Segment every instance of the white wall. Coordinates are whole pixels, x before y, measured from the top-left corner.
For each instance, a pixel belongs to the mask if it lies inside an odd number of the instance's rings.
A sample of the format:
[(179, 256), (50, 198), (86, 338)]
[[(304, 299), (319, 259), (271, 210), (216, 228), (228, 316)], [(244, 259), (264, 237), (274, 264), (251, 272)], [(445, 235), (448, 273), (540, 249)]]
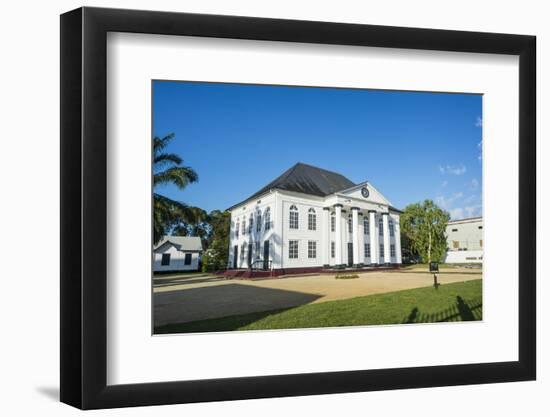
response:
[(461, 264), (470, 263), (483, 263), (483, 251), (479, 250), (476, 251), (472, 250), (467, 251), (448, 251), (443, 262), (446, 263), (457, 263)]
[[(228, 261), (233, 267), (234, 245), (238, 245), (238, 251), (237, 268), (248, 268), (247, 255), (248, 257), (248, 244), (252, 244), (252, 261), (258, 259), (258, 256), (263, 259), (263, 245), (265, 240), (270, 240), (270, 258), (275, 262), (277, 253), (273, 247), (277, 243), (275, 238), (276, 234), (275, 229), (278, 223), (275, 201), (275, 193), (270, 193), (240, 205), (231, 210), (231, 229)], [(265, 214), (267, 208), (270, 208), (270, 217), (272, 226), (269, 230), (265, 230)], [(261, 231), (257, 231), (257, 220), (256, 213), (261, 212)], [(248, 229), (251, 214), (253, 215), (254, 221), (251, 234)], [(255, 246), (255, 242), (260, 242), (260, 254), (256, 253)], [(247, 248), (244, 257), (241, 257), (243, 245)], [(244, 234), (242, 228), (243, 220), (246, 220), (246, 228)], [(238, 236), (235, 232), (237, 223), (239, 224), (239, 231)], [(256, 192), (251, 189), (251, 193)]]
[[(17, 143), (1, 154), (0, 175), (4, 195), (15, 196), (17, 204), (2, 204), (0, 220), (3, 236), (0, 253), (12, 255), (10, 262), (3, 262), (4, 298), (0, 306), (3, 334), (0, 387), (5, 394), (0, 409), (3, 415), (32, 415), (81, 416), (81, 412), (57, 402), (59, 370), (59, 280), (59, 170), (58, 166), (59, 86), (58, 13), (83, 5), (83, 1), (69, 0), (42, 2), (29, 0), (25, 2), (7, 2), (3, 5), (1, 30), (3, 64), (0, 69), (4, 81), (3, 94), (4, 135)], [(540, 163), (550, 158), (550, 144), (540, 139), (550, 135), (548, 118), (539, 117), (549, 108), (550, 84), (547, 79), (550, 55), (550, 29), (545, 2), (530, 0), (515, 2), (464, 0), (458, 3), (449, 3), (433, 0), (378, 2), (284, 0), (261, 2), (250, 0), (189, 0), (185, 2), (173, 0), (87, 0), (86, 5), (273, 17), (500, 32), (538, 34), (538, 102), (539, 106), (538, 199), (539, 213), (550, 212), (550, 165)], [(550, 389), (550, 361), (539, 355), (539, 381), (532, 382), (331, 395), (276, 399), (95, 411), (93, 416), (179, 416), (183, 414), (198, 416), (264, 416), (299, 415), (334, 416), (344, 413), (351, 416), (375, 415), (456, 417), (465, 415), (540, 416), (548, 414), (547, 394)], [(539, 353), (550, 350), (550, 303), (541, 302), (550, 292), (549, 280), (539, 279), (538, 328)], [(543, 255), (550, 250), (550, 217), (539, 216), (538, 259), (544, 261)], [(33, 253), (32, 263), (26, 251), (12, 252), (12, 247), (27, 246), (26, 237), (31, 234), (45, 237), (49, 243)], [(40, 205), (40, 220), (36, 220), (37, 201)], [(335, 351), (343, 349), (335, 339)], [(25, 155), (25, 159), (14, 157), (14, 153)], [(33, 265), (32, 271), (21, 265)], [(22, 169), (22, 164), (34, 169)]]
[[(153, 271), (159, 272), (164, 271), (196, 271), (199, 267), (199, 252), (186, 252), (177, 250), (173, 245), (166, 245), (165, 249), (161, 251), (153, 251)], [(170, 254), (170, 263), (167, 265), (162, 265), (162, 254)], [(185, 266), (185, 256), (187, 253), (191, 253), (191, 263)]]

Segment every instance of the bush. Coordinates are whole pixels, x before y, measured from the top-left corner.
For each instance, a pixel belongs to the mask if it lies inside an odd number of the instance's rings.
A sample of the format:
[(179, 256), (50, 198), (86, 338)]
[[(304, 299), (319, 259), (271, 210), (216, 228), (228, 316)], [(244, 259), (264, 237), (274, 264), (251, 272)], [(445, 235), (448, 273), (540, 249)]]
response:
[(334, 277), (337, 279), (354, 279), (359, 278), (359, 275), (355, 274), (339, 274)]

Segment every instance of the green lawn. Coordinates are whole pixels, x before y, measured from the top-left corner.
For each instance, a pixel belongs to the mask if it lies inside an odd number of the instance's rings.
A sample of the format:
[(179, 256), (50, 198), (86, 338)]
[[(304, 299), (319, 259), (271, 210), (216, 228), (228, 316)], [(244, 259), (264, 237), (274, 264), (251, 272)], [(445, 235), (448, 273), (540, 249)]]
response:
[(164, 325), (155, 329), (155, 334), (201, 332), (305, 328), (392, 324), (423, 323), (482, 320), (482, 279), (464, 282), (441, 285), (438, 290), (430, 287), (359, 297), (351, 299), (310, 304), (283, 310), (275, 310), (186, 323)]

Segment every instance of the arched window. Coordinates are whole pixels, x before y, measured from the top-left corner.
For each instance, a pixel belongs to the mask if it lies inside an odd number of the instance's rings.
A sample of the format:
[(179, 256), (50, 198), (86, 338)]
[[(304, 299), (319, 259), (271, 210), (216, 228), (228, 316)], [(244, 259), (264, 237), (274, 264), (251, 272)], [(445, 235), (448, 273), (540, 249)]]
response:
[(261, 212), (259, 209), (256, 214), (256, 230), (257, 232), (261, 232), (261, 223), (262, 225), (261, 218)]
[(289, 228), (292, 229), (298, 229), (298, 223), (299, 225), (298, 218), (298, 210), (296, 206), (295, 205), (291, 205), (289, 211)]
[(351, 212), (348, 216), (348, 232), (351, 233), (353, 232), (353, 218)]
[(265, 231), (270, 230), (271, 226), (270, 213), (270, 209), (269, 207), (265, 209), (264, 216), (264, 229)]
[(235, 235), (237, 239), (239, 237), (240, 223), (241, 222), (237, 221), (235, 231)]
[(316, 211), (312, 208), (311, 207), (308, 211), (308, 230), (312, 230), (312, 231), (316, 230)]
[(392, 238), (394, 235), (394, 224), (392, 219), (390, 219), (389, 222), (389, 233)]
[(366, 234), (370, 235), (370, 225), (369, 220), (366, 216), (363, 221), (364, 221), (364, 234)]
[(242, 234), (244, 235), (246, 232), (246, 218), (243, 218), (242, 225)]
[(249, 217), (248, 233), (250, 234), (252, 233), (254, 220), (253, 213), (251, 213)]

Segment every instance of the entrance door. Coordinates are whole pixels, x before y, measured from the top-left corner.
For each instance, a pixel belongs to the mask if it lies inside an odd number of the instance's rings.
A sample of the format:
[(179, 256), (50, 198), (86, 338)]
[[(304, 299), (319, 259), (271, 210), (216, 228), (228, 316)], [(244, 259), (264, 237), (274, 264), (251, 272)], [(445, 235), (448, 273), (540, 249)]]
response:
[(263, 259), (263, 268), (264, 270), (268, 270), (269, 268), (269, 261), (270, 247), (270, 243), (267, 239), (265, 242), (264, 240)]
[(348, 243), (348, 266), (353, 266), (353, 243), (349, 242), (351, 243)]
[(250, 268), (252, 265), (252, 244), (248, 244), (248, 251), (247, 255), (248, 267)]
[(237, 269), (238, 255), (238, 247), (236, 244), (233, 249), (233, 269)]

